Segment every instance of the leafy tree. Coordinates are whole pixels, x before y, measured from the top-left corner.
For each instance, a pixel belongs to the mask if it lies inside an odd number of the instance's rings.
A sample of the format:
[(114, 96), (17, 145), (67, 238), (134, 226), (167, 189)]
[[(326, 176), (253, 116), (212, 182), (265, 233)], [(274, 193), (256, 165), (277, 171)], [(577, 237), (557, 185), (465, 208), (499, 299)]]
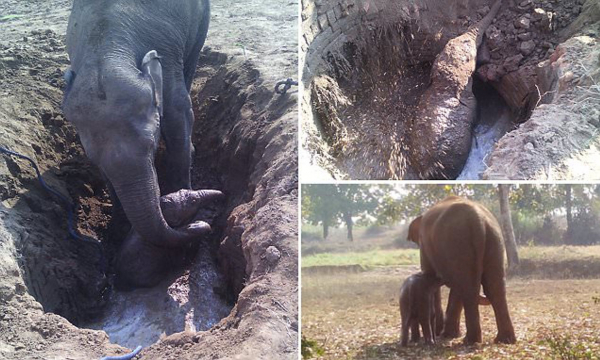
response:
[(358, 217), (362, 222), (367, 223), (371, 222), (375, 210), (378, 206), (378, 200), (382, 195), (382, 191), (377, 187), (372, 187), (368, 185), (350, 184), (341, 184), (337, 185), (331, 184), (309, 185), (303, 185), (302, 214), (303, 219), (310, 223), (323, 226), (323, 238), (326, 239), (329, 233), (329, 227), (334, 226), (341, 222), (345, 224), (347, 228), (347, 239), (353, 242), (354, 236), (353, 237), (354, 218)]
[(314, 225), (322, 225), (323, 229), (323, 239), (327, 239), (329, 232), (329, 227), (337, 224), (338, 205), (335, 200), (331, 195), (330, 188), (333, 185), (302, 185), (302, 218)]

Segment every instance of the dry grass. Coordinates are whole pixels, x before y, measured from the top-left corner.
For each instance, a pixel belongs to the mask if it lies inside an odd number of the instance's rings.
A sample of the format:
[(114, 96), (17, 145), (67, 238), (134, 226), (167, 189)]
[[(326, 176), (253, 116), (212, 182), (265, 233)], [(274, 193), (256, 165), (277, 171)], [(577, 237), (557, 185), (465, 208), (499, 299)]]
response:
[[(396, 248), (399, 244), (405, 247), (416, 247), (406, 240), (407, 230), (407, 226), (389, 227), (382, 226), (375, 229), (364, 227), (355, 227), (354, 232), (354, 242), (349, 242), (346, 237), (347, 235), (346, 229), (334, 228), (330, 230), (330, 234), (327, 240), (309, 241), (303, 239), (302, 244), (302, 255), (308, 255), (330, 253), (361, 252), (382, 249), (387, 249)], [(318, 234), (320, 235), (321, 229), (318, 227), (303, 225), (302, 229), (303, 233)]]
[[(477, 347), (464, 347), (459, 339), (441, 341), (436, 347), (426, 347), (421, 344), (402, 348), (398, 345), (399, 329), (398, 291), (401, 283), (406, 276), (419, 270), (417, 265), (380, 268), (359, 274), (307, 275), (302, 277), (302, 335), (322, 346), (324, 353), (319, 359), (553, 359), (600, 359), (600, 280), (509, 280), (508, 285), (508, 300), (518, 339), (517, 345), (497, 345), (492, 343), (496, 333), (495, 321), (491, 307), (480, 307), (484, 343)], [(448, 292), (444, 287), (444, 303)]]

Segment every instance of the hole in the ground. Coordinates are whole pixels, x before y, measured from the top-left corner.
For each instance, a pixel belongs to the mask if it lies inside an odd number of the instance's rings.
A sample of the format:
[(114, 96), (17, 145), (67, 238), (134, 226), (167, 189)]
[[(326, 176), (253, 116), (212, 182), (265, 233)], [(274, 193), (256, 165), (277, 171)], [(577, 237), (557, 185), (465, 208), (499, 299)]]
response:
[[(423, 1), (406, 3), (379, 2), (376, 10), (351, 1), (337, 4), (335, 17), (329, 16), (326, 5), (303, 10), (304, 26), (311, 29), (304, 39), (309, 43), (304, 65), (304, 82), (311, 92), (304, 98), (310, 105), (303, 118), (305, 137), (302, 144), (309, 153), (309, 163), (328, 171), (334, 177), (345, 179), (477, 179), (484, 177), (486, 156), (493, 152), (495, 143), (512, 128), (511, 122), (526, 122), (544, 90), (538, 64), (552, 55), (559, 41), (559, 30), (567, 26), (581, 11), (576, 1), (536, 4), (528, 2), (510, 4), (491, 1), (461, 1), (451, 3)], [(474, 38), (466, 40), (476, 27), (484, 40), (477, 46), (477, 61), (481, 65), (476, 72), (471, 57)], [(476, 84), (474, 93), (466, 96), (466, 80), (471, 75), (475, 84), (477, 77), (488, 81), (498, 92), (493, 94), (490, 86)], [(481, 123), (471, 122), (476, 112), (471, 100), (473, 94), (480, 99)], [(325, 17), (331, 28), (323, 28)], [(475, 140), (469, 153), (472, 136)]]
[(417, 32), (418, 26), (398, 26), (392, 27), (378, 27), (369, 32), (369, 38), (359, 42), (347, 42), (340, 51), (328, 54), (326, 65), (331, 76), (319, 76), (313, 80), (311, 101), (323, 136), (330, 145), (330, 152), (335, 159), (335, 166), (352, 179), (388, 179), (393, 177), (395, 162), (405, 168), (408, 149), (406, 145), (418, 101), (428, 82), (429, 73), (435, 54), (431, 52), (431, 43), (426, 35)]
[[(190, 250), (191, 254), (187, 265), (175, 270), (160, 284), (152, 288), (129, 291), (113, 290), (107, 292), (107, 281), (101, 270), (101, 259), (96, 247), (72, 240), (65, 240), (62, 227), (60, 236), (48, 233), (49, 240), (45, 242), (38, 239), (24, 242), (24, 247), (19, 250), (28, 290), (47, 311), (61, 315), (80, 327), (106, 330), (112, 342), (132, 348), (138, 345), (147, 346), (157, 341), (161, 336), (183, 331), (206, 331), (229, 314), (247, 280), (246, 268), (247, 256), (242, 250), (241, 236), (245, 229), (235, 225), (233, 210), (251, 199), (255, 190), (250, 178), (255, 162), (252, 158), (259, 133), (256, 127), (250, 127), (242, 134), (233, 130), (241, 123), (256, 124), (280, 117), (291, 105), (290, 101), (274, 106), (278, 109), (265, 117), (263, 110), (273, 97), (272, 92), (262, 87), (259, 73), (248, 62), (226, 67), (227, 55), (204, 50), (192, 94), (196, 119), (193, 136), (195, 155), (192, 173), (192, 187), (196, 189), (220, 189), (228, 197), (212, 223), (213, 232), (208, 239)], [(110, 275), (118, 244), (116, 239), (123, 237), (129, 230), (125, 220), (112, 217), (112, 205), (99, 172), (81, 153), (61, 163), (57, 179), (53, 179), (51, 174), (45, 174), (50, 183), (68, 191), (78, 206), (78, 232), (102, 240)], [(22, 197), (31, 209), (42, 203), (43, 194), (33, 191)], [(57, 205), (52, 221), (65, 222), (65, 214)], [(73, 130), (66, 124), (67, 128), (66, 136), (73, 137)], [(161, 165), (156, 163), (160, 178)]]
[(477, 101), (476, 119), (473, 130), (473, 141), (469, 155), (460, 175), (458, 176), (457, 180), (480, 179), (483, 172), (486, 168), (486, 158), (491, 152), (496, 142), (505, 134), (514, 128), (517, 117), (511, 110), (504, 100), (493, 86), (480, 80), (475, 76), (473, 78), (473, 92)]

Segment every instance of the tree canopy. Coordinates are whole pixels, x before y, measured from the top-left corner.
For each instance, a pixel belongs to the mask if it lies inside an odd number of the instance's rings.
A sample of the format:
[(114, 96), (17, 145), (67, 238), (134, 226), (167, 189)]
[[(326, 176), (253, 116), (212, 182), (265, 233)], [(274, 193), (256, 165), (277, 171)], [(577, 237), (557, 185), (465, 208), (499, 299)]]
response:
[[(302, 218), (305, 223), (323, 226), (323, 238), (327, 238), (328, 227), (344, 224), (349, 227), (348, 238), (352, 238), (352, 227), (355, 223), (359, 225), (391, 225), (399, 223), (406, 223), (423, 212), (437, 202), (450, 195), (462, 196), (482, 203), (500, 218), (500, 203), (498, 199), (498, 187), (490, 184), (402, 184), (395, 185), (382, 184), (328, 184), (324, 185), (302, 185)], [(531, 242), (546, 244), (592, 244), (600, 241), (600, 185), (590, 184), (565, 185), (561, 184), (511, 184), (509, 188), (508, 202), (517, 243), (524, 244)]]

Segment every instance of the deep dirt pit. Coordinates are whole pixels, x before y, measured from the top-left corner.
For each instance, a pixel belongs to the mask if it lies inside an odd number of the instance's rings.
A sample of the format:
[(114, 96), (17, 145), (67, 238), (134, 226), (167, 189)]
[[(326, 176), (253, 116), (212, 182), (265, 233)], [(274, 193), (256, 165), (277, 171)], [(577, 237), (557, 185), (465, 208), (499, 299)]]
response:
[[(109, 274), (105, 278), (98, 246), (68, 237), (66, 213), (60, 202), (41, 189), (28, 162), (2, 156), (0, 168), (0, 358), (47, 359), (83, 359), (123, 353), (139, 344), (146, 346), (138, 358), (296, 358), (298, 325), (297, 318), (297, 232), (296, 89), (283, 96), (272, 92), (274, 81), (295, 75), (295, 25), (288, 22), (297, 8), (294, 3), (267, 7), (259, 1), (242, 3), (215, 2), (212, 40), (204, 51), (192, 90), (196, 120), (193, 137), (196, 148), (192, 178), (194, 188), (218, 188), (226, 194), (225, 202), (208, 214), (214, 232), (199, 244), (199, 249), (190, 249), (188, 263), (175, 270), (157, 287), (126, 292), (111, 288), (111, 261), (128, 226), (121, 216), (115, 214), (100, 173), (86, 158), (74, 130), (60, 113), (64, 72), (68, 65), (62, 37), (70, 2), (59, 0), (22, 8), (19, 1), (0, 4), (0, 10), (23, 11), (26, 15), (9, 24), (8, 36), (0, 41), (0, 145), (31, 157), (37, 162), (47, 183), (77, 204), (77, 228), (80, 233), (102, 242)], [(294, 38), (278, 38), (269, 43), (257, 35), (275, 28), (281, 33), (294, 33)], [(244, 37), (245, 54), (229, 43), (241, 33)], [(251, 19), (257, 16), (270, 19), (259, 27)], [(238, 23), (235, 32), (226, 32), (232, 21)], [(277, 49), (264, 53), (271, 46)]]
[[(305, 36), (303, 83), (307, 90), (303, 100), (303, 146), (309, 159), (303, 159), (304, 163), (326, 170), (335, 179), (418, 179), (410, 162), (411, 149), (407, 142), (412, 130), (416, 106), (428, 85), (431, 65), (447, 41), (463, 33), (486, 14), (494, 1), (457, 2), (452, 4), (430, 1), (404, 2), (374, 1), (371, 5), (353, 1), (331, 3), (306, 0), (303, 6), (303, 28)], [(551, 57), (561, 40), (561, 34), (582, 12), (584, 1), (576, 0), (561, 2), (533, 0), (517, 2), (506, 2), (485, 34), (484, 42), (478, 51), (478, 67), (473, 75), (474, 83), (481, 79), (488, 86), (474, 85), (473, 91), (478, 101), (477, 117), (472, 130), (472, 148), (459, 179), (481, 179), (488, 166), (486, 161), (500, 138), (529, 119), (534, 108), (548, 100), (539, 98), (547, 89), (548, 76), (537, 69), (539, 63)]]

